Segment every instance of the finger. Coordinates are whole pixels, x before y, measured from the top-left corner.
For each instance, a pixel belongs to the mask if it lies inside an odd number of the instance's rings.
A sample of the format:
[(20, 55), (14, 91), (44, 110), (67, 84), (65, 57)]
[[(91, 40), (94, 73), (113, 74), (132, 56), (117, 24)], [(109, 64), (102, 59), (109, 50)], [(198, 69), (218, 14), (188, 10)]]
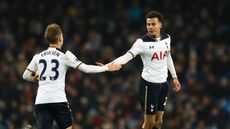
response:
[(179, 91), (181, 89), (177, 86), (176, 85), (173, 89), (175, 90), (173, 91)]
[(176, 88), (176, 91), (179, 91), (179, 88)]
[(177, 91), (181, 90), (180, 89), (180, 87), (177, 87)]
[(121, 65), (118, 65), (117, 69), (119, 69), (117, 70), (121, 69)]
[(173, 90), (176, 91), (178, 89), (174, 87)]

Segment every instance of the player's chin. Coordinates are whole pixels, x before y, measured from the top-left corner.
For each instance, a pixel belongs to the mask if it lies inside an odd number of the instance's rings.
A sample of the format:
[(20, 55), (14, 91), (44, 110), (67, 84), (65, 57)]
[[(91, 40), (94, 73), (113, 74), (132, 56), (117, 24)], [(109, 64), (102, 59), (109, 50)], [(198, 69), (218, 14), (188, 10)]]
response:
[(151, 37), (155, 37), (156, 35), (154, 32), (150, 31), (149, 34)]

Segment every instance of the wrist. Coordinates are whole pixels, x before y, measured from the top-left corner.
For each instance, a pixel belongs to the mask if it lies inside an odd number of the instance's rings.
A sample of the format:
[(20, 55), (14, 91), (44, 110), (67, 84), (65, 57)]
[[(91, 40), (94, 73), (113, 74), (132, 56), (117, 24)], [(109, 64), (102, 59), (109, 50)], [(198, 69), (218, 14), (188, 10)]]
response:
[(173, 79), (177, 79), (177, 75), (173, 75), (172, 77)]
[(104, 66), (101, 66), (105, 68), (105, 71), (109, 71), (109, 69), (108, 65)]

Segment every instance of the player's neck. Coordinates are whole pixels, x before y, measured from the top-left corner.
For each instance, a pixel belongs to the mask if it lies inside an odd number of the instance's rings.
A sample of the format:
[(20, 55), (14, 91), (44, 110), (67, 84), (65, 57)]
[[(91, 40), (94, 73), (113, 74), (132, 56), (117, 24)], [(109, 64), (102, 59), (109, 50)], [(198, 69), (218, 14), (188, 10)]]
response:
[(50, 44), (50, 46), (48, 47), (53, 48), (60, 48), (58, 44)]
[(154, 35), (154, 36), (149, 34), (148, 32), (147, 35), (151, 38), (155, 40), (161, 37), (159, 36), (161, 35)]

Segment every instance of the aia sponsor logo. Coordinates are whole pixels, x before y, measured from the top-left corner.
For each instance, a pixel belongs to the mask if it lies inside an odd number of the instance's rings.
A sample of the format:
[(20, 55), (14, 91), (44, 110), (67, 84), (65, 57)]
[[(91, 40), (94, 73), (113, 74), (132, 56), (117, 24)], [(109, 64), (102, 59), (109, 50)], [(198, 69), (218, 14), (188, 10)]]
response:
[(154, 52), (151, 59), (152, 61), (155, 60), (162, 60), (166, 58), (167, 54), (168, 51), (161, 51), (159, 52)]

